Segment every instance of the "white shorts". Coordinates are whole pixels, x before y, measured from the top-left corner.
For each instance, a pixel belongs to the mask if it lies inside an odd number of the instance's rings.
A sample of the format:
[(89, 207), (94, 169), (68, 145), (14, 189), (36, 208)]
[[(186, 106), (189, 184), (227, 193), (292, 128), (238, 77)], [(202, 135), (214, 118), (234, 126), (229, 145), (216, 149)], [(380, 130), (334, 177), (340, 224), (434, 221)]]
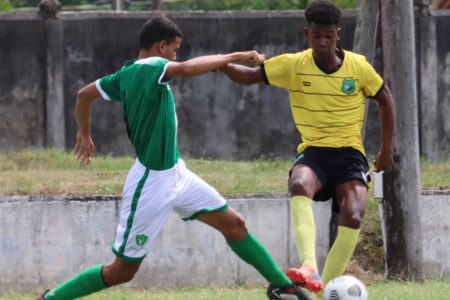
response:
[(117, 228), (116, 239), (112, 249), (116, 256), (130, 262), (141, 262), (148, 252), (152, 243), (166, 222), (170, 213), (174, 210), (185, 220), (192, 220), (202, 213), (219, 210), (225, 211), (228, 207), (226, 201), (217, 191), (196, 175), (187, 169), (181, 158), (174, 167), (168, 170), (158, 171), (149, 170), (137, 160), (129, 172), (123, 189), (122, 204), (120, 215), (120, 222)]

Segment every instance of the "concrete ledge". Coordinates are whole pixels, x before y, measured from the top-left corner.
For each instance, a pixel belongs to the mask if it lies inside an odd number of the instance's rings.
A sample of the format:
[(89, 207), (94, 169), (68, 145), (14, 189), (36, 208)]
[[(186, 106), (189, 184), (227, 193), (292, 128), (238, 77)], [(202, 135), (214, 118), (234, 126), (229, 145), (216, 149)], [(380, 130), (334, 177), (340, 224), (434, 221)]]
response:
[(423, 239), (422, 244), (422, 265), (423, 273), (426, 278), (433, 278), (450, 277), (450, 194), (450, 190), (444, 191), (425, 191), (420, 199), (420, 208), (422, 215), (420, 219), (420, 225), (418, 229), (422, 231), (422, 235)]
[[(88, 266), (109, 261), (114, 257), (110, 249), (114, 239), (120, 204), (120, 197), (86, 197), (18, 196), (0, 196), (0, 264), (2, 271), (0, 278), (0, 292), (12, 291), (31, 292), (47, 287), (51, 287), (75, 275)], [(199, 222), (183, 222), (176, 214), (172, 214), (163, 230), (156, 240), (136, 278), (128, 285), (141, 288), (176, 286), (191, 286), (209, 284), (247, 283), (256, 284), (266, 282), (259, 274), (233, 254), (219, 233)], [(268, 249), (282, 269), (299, 264), (292, 233), (289, 215), (289, 203), (287, 195), (252, 195), (247, 197), (229, 199), (229, 205), (245, 217), (249, 229)], [(423, 195), (421, 199), (421, 208), (423, 216), (416, 229), (422, 230), (424, 238), (422, 246), (424, 250), (423, 266), (426, 277), (431, 278), (450, 275), (450, 220), (448, 216), (450, 212), (450, 193), (436, 195)], [(331, 209), (330, 202), (316, 204), (314, 208), (318, 229), (317, 254), (320, 268), (322, 267), (328, 248), (328, 225)]]

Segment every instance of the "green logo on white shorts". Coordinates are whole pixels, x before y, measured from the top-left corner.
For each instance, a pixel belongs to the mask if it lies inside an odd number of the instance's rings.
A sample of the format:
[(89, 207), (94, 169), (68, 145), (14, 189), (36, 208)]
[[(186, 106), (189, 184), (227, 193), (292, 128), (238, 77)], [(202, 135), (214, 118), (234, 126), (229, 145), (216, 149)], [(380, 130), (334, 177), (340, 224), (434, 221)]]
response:
[(352, 79), (344, 79), (342, 83), (342, 87), (341, 88), (342, 92), (348, 95), (349, 94), (353, 93), (355, 90), (355, 81)]
[(139, 234), (137, 235), (136, 236), (136, 244), (141, 247), (147, 242), (148, 238), (149, 237), (143, 234)]

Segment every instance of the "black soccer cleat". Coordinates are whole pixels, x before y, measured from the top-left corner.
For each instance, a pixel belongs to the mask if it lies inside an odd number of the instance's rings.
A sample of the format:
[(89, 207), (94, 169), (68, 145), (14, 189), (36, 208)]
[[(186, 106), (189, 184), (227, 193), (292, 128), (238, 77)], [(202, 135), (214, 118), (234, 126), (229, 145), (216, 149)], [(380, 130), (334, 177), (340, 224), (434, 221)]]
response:
[(267, 295), (270, 300), (313, 300), (302, 291), (302, 289), (293, 283), (292, 284), (282, 287), (276, 287), (275, 285), (271, 284), (268, 286), (267, 291)]

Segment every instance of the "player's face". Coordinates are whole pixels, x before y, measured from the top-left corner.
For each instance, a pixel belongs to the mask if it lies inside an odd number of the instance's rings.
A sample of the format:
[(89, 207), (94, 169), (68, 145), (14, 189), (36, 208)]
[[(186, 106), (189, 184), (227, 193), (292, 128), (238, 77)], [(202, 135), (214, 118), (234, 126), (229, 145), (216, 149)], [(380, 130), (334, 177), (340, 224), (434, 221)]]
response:
[(316, 59), (326, 59), (333, 55), (336, 48), (336, 44), (340, 37), (341, 29), (333, 25), (327, 25), (321, 24), (311, 23), (308, 27), (304, 29), (304, 34), (308, 41), (309, 45), (312, 49)]
[(173, 61), (177, 60), (176, 59), (177, 50), (180, 48), (181, 43), (182, 39), (180, 37), (176, 37), (173, 41), (169, 43), (165, 43), (162, 53), (162, 56), (167, 59)]

